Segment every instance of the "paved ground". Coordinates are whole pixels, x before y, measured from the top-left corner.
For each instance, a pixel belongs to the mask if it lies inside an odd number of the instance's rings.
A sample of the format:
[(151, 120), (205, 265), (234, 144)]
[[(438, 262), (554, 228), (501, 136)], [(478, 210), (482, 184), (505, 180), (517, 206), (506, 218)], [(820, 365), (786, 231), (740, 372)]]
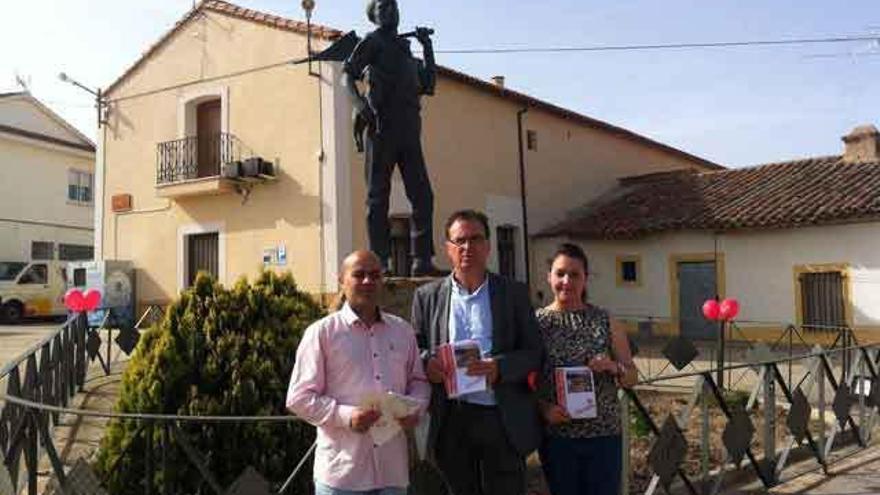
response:
[(875, 446), (832, 465), (828, 477), (824, 476), (821, 471), (812, 472), (793, 479), (772, 489), (770, 493), (776, 494), (819, 495), (857, 495), (880, 494), (880, 449)]
[(18, 325), (0, 325), (0, 368), (4, 365), (50, 334), (57, 330), (62, 323), (58, 323), (50, 321), (39, 321), (37, 322), (30, 322)]

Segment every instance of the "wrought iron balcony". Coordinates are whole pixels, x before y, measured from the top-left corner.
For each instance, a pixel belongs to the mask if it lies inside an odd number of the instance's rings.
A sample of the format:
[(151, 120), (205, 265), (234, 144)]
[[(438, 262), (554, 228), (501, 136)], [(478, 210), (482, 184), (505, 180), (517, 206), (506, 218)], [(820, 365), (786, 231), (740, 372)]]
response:
[(181, 139), (159, 143), (157, 147), (157, 185), (164, 185), (204, 178), (217, 177), (221, 176), (224, 164), (243, 159), (248, 157), (249, 153), (238, 139), (234, 135), (227, 133), (192, 136)]

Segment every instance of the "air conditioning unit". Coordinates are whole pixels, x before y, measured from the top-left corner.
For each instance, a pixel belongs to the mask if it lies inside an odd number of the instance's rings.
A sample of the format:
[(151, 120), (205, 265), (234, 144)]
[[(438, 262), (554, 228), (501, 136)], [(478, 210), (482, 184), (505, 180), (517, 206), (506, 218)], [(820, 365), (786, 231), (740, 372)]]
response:
[(232, 161), (224, 164), (222, 172), (223, 177), (229, 179), (238, 179), (241, 175), (242, 161)]
[(261, 171), (261, 164), (262, 160), (258, 157), (255, 157), (246, 159), (242, 162), (241, 171), (241, 177), (253, 178), (258, 177)]
[(261, 159), (260, 164), (260, 175), (262, 176), (274, 178), (275, 176), (274, 163)]

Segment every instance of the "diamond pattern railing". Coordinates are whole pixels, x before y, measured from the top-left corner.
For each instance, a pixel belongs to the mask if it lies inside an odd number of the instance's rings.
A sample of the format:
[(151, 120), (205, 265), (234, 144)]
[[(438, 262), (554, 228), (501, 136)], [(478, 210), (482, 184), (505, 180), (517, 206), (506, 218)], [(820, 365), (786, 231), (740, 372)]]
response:
[[(810, 353), (781, 357), (768, 346), (752, 345), (744, 362), (728, 365), (723, 371), (746, 375), (752, 385), (745, 401), (718, 385), (714, 368), (648, 378), (621, 396), (624, 418), (632, 411), (646, 426), (650, 440), (646, 465), (639, 468), (647, 482), (638, 486), (627, 483), (624, 493), (727, 493), (732, 485), (731, 471), (742, 470), (768, 489), (802, 468), (791, 459), (812, 458), (808, 469), (825, 470), (850, 449), (869, 446), (880, 406), (880, 386), (866, 388), (879, 380), (880, 346), (854, 345), (831, 349), (814, 348)], [(84, 386), (90, 361), (98, 364), (105, 373), (111, 373), (111, 344), (130, 354), (141, 337), (137, 329), (90, 328), (82, 315), (74, 318), (19, 359), (0, 370), (0, 377), (6, 380), (6, 391), (0, 398), (0, 493), (41, 493), (39, 475), (48, 470), (59, 494), (108, 494), (107, 483), (84, 458), (67, 460), (53, 437), (53, 429), (65, 418), (94, 415), (132, 423), (137, 428), (133, 436), (144, 462), (136, 467), (146, 481), (124, 493), (167, 494), (181, 493), (278, 495), (288, 493), (316, 447), (295, 456), (300, 461), (294, 466), (286, 465), (283, 480), (267, 475), (258, 458), (243, 469), (224, 470), (213, 463), (210, 449), (203, 449), (202, 436), (217, 434), (215, 430), (250, 423), (265, 424), (267, 428), (299, 420), (291, 417), (190, 417), (167, 415), (96, 413), (71, 408), (72, 398)], [(701, 351), (689, 340), (681, 337), (669, 341), (662, 352), (672, 367), (680, 371), (692, 368)], [(691, 394), (684, 400), (675, 400), (672, 409), (655, 410), (645, 396), (673, 383), (680, 390), (686, 381)], [(180, 463), (193, 467), (198, 479), (187, 481), (195, 488), (182, 492), (167, 473)], [(415, 488), (437, 473), (418, 464), (413, 472), (426, 471), (413, 480)], [(623, 480), (631, 480), (630, 445), (626, 445)], [(708, 451), (724, 446), (721, 461), (714, 461)], [(633, 433), (629, 421), (624, 421), (624, 438), (631, 443)], [(721, 419), (713, 424), (709, 412), (714, 408)], [(789, 327), (788, 339), (796, 332)]]
[[(742, 395), (719, 388), (715, 380), (716, 369), (674, 374), (646, 380), (621, 395), (624, 417), (633, 414), (646, 424), (652, 441), (644, 473), (632, 472), (631, 445), (624, 445), (625, 493), (643, 493), (650, 495), (660, 490), (670, 493), (712, 494), (735, 491), (736, 484), (726, 473), (745, 469), (766, 489), (805, 469), (827, 471), (830, 464), (854, 450), (869, 446), (880, 407), (879, 379), (880, 346), (868, 345), (825, 350), (818, 346), (805, 355), (771, 359), (766, 349), (758, 347), (746, 355), (757, 360), (729, 365), (725, 370), (750, 373), (754, 385), (743, 405)], [(684, 381), (690, 381), (691, 399), (676, 413), (663, 412), (656, 420), (651, 410), (667, 411), (661, 407), (653, 407), (647, 395), (673, 382), (679, 391)], [(663, 352), (678, 370), (687, 367), (694, 353), (680, 337), (670, 342)], [(718, 448), (712, 438), (716, 434), (723, 447), (722, 461), (710, 466), (709, 450)], [(725, 422), (719, 436), (717, 420), (712, 424), (708, 410), (716, 406)], [(630, 421), (623, 421), (625, 442), (631, 444), (633, 432)], [(685, 403), (679, 394), (673, 404)], [(799, 458), (796, 469), (791, 458)], [(780, 369), (794, 363), (785, 373)], [(632, 482), (641, 479), (648, 482)]]

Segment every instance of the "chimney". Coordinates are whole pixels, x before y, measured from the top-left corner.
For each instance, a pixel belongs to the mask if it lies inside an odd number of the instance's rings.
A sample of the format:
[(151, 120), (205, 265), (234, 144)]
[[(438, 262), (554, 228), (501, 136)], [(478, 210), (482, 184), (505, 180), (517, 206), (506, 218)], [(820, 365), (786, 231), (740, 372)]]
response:
[(493, 82), (498, 88), (502, 88), (502, 90), (505, 86), (505, 76), (497, 75), (491, 78)]
[(866, 124), (857, 127), (847, 135), (842, 138), (845, 144), (845, 148), (843, 158), (844, 162), (875, 162), (880, 161), (880, 132), (874, 125)]

